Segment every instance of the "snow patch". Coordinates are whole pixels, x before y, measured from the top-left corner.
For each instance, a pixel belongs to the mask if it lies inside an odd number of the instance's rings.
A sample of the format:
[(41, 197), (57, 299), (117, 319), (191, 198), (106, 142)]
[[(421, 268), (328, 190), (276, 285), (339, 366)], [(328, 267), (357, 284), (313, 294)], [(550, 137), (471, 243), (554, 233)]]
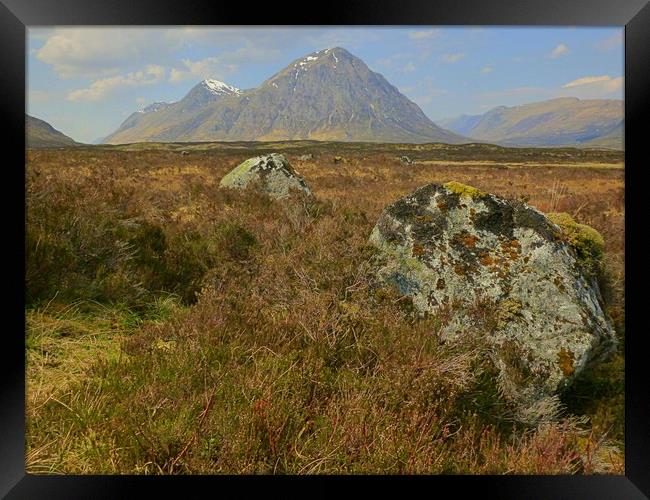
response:
[(172, 102), (156, 102), (144, 107), (137, 111), (139, 113), (145, 114), (157, 111), (165, 108), (174, 103)]
[(241, 94), (241, 90), (218, 80), (211, 79), (207, 79), (200, 83), (214, 94), (219, 94), (217, 95), (226, 94)]

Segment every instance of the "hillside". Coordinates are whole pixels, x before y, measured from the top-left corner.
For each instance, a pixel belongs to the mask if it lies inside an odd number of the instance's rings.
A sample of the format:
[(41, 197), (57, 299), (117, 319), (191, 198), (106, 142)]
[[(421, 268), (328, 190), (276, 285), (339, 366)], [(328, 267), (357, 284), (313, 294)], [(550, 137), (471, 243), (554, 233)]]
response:
[(440, 128), (427, 118), (419, 107), (402, 94), (381, 75), (370, 70), (363, 61), (341, 48), (333, 48), (313, 53), (294, 62), (262, 83), (258, 88), (243, 91), (214, 80), (207, 80), (198, 84), (181, 100), (146, 113), (134, 113), (112, 134), (103, 141), (114, 144), (147, 141), (201, 141), (288, 140), (312, 139), (321, 140), (420, 143), (431, 142), (461, 143), (468, 142), (464, 137)]
[(581, 100), (577, 98), (567, 97), (512, 107), (500, 106), (480, 115), (467, 115), (439, 121), (441, 125), (457, 133), (479, 140), (514, 146), (573, 146), (623, 148), (623, 101), (605, 99)]
[(64, 147), (69, 146), (78, 146), (80, 144), (54, 128), (48, 123), (32, 116), (26, 115), (26, 141), (27, 147), (32, 148)]

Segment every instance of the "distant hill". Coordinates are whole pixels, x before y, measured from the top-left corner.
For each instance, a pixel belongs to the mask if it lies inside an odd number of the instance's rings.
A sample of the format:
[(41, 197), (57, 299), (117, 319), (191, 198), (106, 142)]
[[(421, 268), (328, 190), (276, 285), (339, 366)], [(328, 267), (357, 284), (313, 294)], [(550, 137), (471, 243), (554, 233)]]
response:
[(81, 144), (52, 127), (49, 123), (26, 114), (26, 140), (28, 148), (66, 147), (73, 146), (79, 146)]
[(624, 149), (624, 122), (622, 119), (621, 122), (608, 133), (583, 143), (584, 146), (593, 147), (602, 147), (616, 149)]
[(133, 113), (115, 132), (105, 138), (103, 142), (115, 144), (148, 141), (258, 141), (311, 139), (322, 140), (419, 143), (432, 142), (461, 143), (470, 141), (455, 133), (442, 129), (428, 119), (419, 107), (402, 94), (381, 75), (370, 70), (363, 61), (341, 48), (332, 48), (310, 54), (294, 62), (261, 84), (258, 88), (242, 91), (216, 80), (206, 80), (198, 84), (181, 100), (175, 103), (165, 103), (152, 110)]
[(563, 146), (623, 148), (623, 120), (624, 112), (623, 101), (598, 99), (588, 100), (568, 97), (511, 107), (499, 106), (481, 115), (467, 115), (438, 121), (440, 125), (457, 133), (479, 140), (510, 146)]

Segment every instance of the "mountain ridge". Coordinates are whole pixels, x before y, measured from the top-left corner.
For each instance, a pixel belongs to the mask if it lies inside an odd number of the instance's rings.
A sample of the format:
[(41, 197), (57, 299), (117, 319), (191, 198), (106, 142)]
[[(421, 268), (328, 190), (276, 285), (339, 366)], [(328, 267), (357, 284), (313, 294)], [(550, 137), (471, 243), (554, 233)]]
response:
[(480, 115), (462, 115), (458, 117), (440, 120), (439, 124), (456, 132), (478, 140), (486, 141), (508, 146), (543, 146), (552, 147), (563, 146), (623, 148), (623, 101), (612, 99), (581, 99), (574, 97), (561, 97), (517, 106), (498, 106)]
[(127, 118), (116, 131), (105, 138), (104, 143), (119, 143), (152, 141), (306, 140), (310, 139), (325, 140), (416, 143), (437, 142), (459, 143), (470, 142), (467, 138), (439, 127), (427, 117), (418, 106), (401, 93), (380, 74), (370, 70), (364, 62), (339, 46), (314, 52), (296, 60), (264, 81), (256, 88), (243, 91), (219, 81), (217, 86), (220, 91), (205, 99), (205, 89), (210, 87), (205, 80), (191, 89), (183, 99), (159, 110)]
[(81, 146), (82, 144), (64, 134), (45, 121), (27, 114), (25, 114), (26, 124), (26, 144), (28, 148), (66, 147), (73, 146)]

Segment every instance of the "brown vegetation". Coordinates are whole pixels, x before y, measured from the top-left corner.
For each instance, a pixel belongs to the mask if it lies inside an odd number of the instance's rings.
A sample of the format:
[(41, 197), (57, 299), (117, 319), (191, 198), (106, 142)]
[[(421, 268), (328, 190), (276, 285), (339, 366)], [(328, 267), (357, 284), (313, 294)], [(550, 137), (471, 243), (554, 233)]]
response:
[[(229, 145), (144, 145), (29, 151), (27, 169), (27, 471), (34, 473), (570, 473), (623, 473), (623, 354), (581, 375), (563, 397), (565, 408), (562, 420), (538, 429), (521, 429), (510, 420), (479, 342), (457, 349), (437, 343), (438, 318), (418, 319), (407, 301), (374, 284), (370, 270), (373, 252), (365, 242), (384, 205), (426, 183), (458, 181), (501, 196), (524, 199), (541, 210), (569, 213), (575, 221), (595, 227), (605, 237), (606, 299), (620, 337), (624, 341), (624, 189), (621, 156), (613, 152), (565, 150), (507, 150), (490, 146), (382, 145), (291, 143), (282, 145), (233, 143)], [(315, 202), (296, 197), (283, 204), (254, 193), (219, 190), (220, 178), (247, 157), (282, 149), (316, 196)], [(525, 163), (520, 166), (499, 168), (499, 161)], [(415, 160), (411, 166), (398, 161), (402, 153)], [(304, 153), (314, 153), (313, 160), (297, 160)]]

